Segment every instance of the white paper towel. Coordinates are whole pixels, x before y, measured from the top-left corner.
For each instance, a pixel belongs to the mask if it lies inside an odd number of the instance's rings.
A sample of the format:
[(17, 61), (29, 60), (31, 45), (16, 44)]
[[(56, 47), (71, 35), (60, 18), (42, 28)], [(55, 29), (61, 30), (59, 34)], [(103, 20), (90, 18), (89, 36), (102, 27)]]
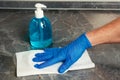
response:
[[(34, 63), (32, 60), (33, 57), (34, 59), (34, 55), (37, 53), (41, 53), (45, 51), (42, 50), (29, 50), (31, 51), (18, 52), (16, 53), (17, 65), (17, 77), (26, 76), (32, 75), (43, 74), (59, 74), (58, 71), (59, 66), (63, 63), (61, 62), (60, 62), (51, 66), (41, 69), (38, 69), (34, 68), (35, 61)], [(95, 66), (95, 65), (91, 60), (89, 56), (87, 51), (85, 51), (80, 59), (72, 65), (69, 69), (70, 70), (77, 70), (81, 69), (94, 68)]]

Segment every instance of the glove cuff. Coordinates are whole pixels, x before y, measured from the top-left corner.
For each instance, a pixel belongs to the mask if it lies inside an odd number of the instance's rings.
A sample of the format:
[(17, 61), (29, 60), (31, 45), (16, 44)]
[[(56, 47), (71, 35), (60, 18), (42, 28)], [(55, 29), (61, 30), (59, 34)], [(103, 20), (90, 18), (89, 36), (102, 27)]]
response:
[(86, 43), (86, 48), (91, 48), (92, 46), (91, 42), (89, 40), (86, 35), (86, 33), (83, 33), (81, 36), (84, 40)]
[(76, 39), (76, 42), (81, 43), (80, 45), (83, 45), (87, 50), (87, 48), (91, 48), (92, 46), (92, 45), (86, 35), (86, 33), (83, 33), (82, 35), (77, 38), (79, 39)]

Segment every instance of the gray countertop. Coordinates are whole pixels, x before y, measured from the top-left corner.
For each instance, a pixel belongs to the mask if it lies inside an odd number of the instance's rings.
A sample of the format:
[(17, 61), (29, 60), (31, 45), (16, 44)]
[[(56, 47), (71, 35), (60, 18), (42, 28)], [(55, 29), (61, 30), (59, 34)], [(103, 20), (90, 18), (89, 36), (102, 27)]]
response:
[[(15, 61), (14, 57), (16, 52), (30, 50), (30, 47), (28, 35), (28, 28), (30, 19), (34, 16), (34, 15), (33, 11), (28, 11), (22, 10), (16, 11), (18, 10), (0, 10), (0, 80), (120, 80), (120, 44), (107, 44), (95, 46), (88, 50), (90, 56), (93, 61), (96, 65), (97, 66), (93, 69), (88, 69), (84, 70), (70, 71), (68, 72), (63, 75), (51, 74), (53, 75), (46, 74), (48, 75), (40, 75), (21, 77), (16, 77), (16, 70)], [(120, 12), (118, 11), (113, 11), (115, 12), (109, 11), (104, 11), (106, 12), (100, 11), (45, 11), (45, 15), (50, 19), (52, 23), (53, 35), (53, 45), (49, 47), (56, 47), (65, 46), (76, 38), (81, 34), (84, 32), (86, 32), (94, 29), (113, 19), (119, 16)]]

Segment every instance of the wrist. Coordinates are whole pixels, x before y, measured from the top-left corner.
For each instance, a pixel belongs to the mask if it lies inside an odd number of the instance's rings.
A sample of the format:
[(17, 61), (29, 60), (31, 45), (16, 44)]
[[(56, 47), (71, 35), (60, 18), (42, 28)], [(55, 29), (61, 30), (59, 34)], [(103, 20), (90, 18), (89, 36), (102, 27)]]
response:
[[(91, 31), (86, 33), (86, 36), (89, 40), (92, 46), (99, 45), (97, 44), (102, 44), (107, 42), (109, 41), (107, 41), (109, 37), (104, 37), (104, 35), (108, 36), (106, 34), (102, 35), (100, 35), (103, 33), (96, 30), (95, 31)], [(99, 34), (100, 32), (101, 34)], [(106, 40), (106, 38), (107, 38), (107, 39)]]

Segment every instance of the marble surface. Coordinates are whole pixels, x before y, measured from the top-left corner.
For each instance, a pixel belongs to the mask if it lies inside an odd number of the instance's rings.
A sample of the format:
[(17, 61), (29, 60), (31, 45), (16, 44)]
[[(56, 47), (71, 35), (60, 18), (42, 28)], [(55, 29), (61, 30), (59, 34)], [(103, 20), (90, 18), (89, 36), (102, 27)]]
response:
[[(89, 53), (91, 58), (96, 65), (97, 66), (93, 69), (80, 70), (74, 71), (70, 71), (66, 73), (63, 75), (52, 74), (52, 75), (47, 74), (45, 75), (40, 75), (21, 77), (16, 77), (16, 65), (15, 54), (16, 52), (29, 50), (31, 49), (30, 47), (28, 35), (28, 28), (30, 20), (34, 15), (33, 11), (28, 11), (22, 10), (16, 11), (18, 10), (0, 10), (0, 80), (120, 80), (120, 44), (107, 44), (95, 46), (88, 50)], [(79, 36), (81, 34), (88, 31), (93, 30), (93, 29), (101, 26), (105, 23), (108, 23), (103, 21), (109, 17), (109, 19), (110, 20), (112, 20), (116, 18), (120, 15), (120, 12), (118, 11), (92, 11), (45, 11), (45, 15), (51, 20), (53, 32), (53, 39), (54, 41), (52, 46), (49, 47), (58, 47), (67, 45), (69, 43)], [(103, 18), (105, 19), (102, 20), (101, 15), (103, 15)], [(114, 16), (112, 17), (109, 16)], [(102, 24), (101, 21), (103, 22)]]

